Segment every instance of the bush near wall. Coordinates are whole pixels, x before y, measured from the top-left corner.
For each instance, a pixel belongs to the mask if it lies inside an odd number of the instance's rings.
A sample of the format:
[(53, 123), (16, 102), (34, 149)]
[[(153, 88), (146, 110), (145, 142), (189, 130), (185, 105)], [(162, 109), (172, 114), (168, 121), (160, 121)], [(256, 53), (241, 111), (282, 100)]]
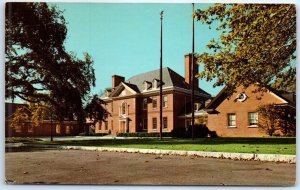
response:
[[(208, 134), (211, 137), (217, 137), (217, 136), (215, 131), (211, 131), (204, 125), (195, 125), (194, 128), (194, 138), (199, 138), (208, 137)], [(192, 128), (190, 125), (188, 128), (182, 127), (175, 128), (172, 132), (172, 137), (183, 138), (192, 138)]]
[(109, 134), (106, 133), (86, 133), (82, 132), (84, 133), (79, 133), (78, 136), (104, 136)]
[[(138, 132), (136, 133), (120, 133), (116, 135), (119, 137), (160, 137), (160, 134), (158, 133), (152, 133), (142, 132)], [(162, 133), (162, 136), (165, 137), (172, 137), (171, 133)]]

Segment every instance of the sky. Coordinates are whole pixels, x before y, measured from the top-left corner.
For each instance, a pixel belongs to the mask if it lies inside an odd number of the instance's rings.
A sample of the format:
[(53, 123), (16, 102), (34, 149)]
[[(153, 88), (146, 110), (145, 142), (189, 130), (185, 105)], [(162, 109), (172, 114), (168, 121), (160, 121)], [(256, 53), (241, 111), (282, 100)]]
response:
[[(67, 50), (75, 53), (79, 58), (83, 58), (83, 53), (87, 52), (93, 57), (96, 80), (96, 86), (93, 88), (92, 93), (99, 93), (108, 87), (111, 87), (111, 77), (113, 74), (124, 76), (125, 80), (135, 75), (153, 70), (159, 69), (160, 59), (160, 11), (164, 10), (163, 25), (163, 67), (168, 67), (184, 77), (184, 55), (192, 51), (192, 4), (153, 4), (111, 3), (55, 3), (58, 9), (64, 11), (63, 15), (68, 23), (67, 26), (68, 31), (65, 46)], [(206, 44), (214, 37), (218, 37), (219, 33), (198, 22), (195, 22), (195, 52), (200, 53), (207, 51)], [(199, 83), (200, 87), (214, 96), (224, 87), (213, 88), (213, 83), (202, 80)], [(207, 8), (211, 4), (195, 4), (195, 9), (202, 9)], [(203, 64), (199, 69), (203, 69)]]

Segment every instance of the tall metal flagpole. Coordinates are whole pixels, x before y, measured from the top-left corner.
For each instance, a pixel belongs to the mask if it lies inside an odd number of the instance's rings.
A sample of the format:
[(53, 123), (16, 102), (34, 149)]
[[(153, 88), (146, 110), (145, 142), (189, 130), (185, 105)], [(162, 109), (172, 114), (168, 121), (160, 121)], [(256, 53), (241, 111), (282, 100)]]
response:
[(192, 87), (191, 102), (192, 118), (192, 140), (194, 140), (194, 89), (195, 87), (194, 80), (195, 82), (194, 78), (195, 76), (194, 69), (195, 71), (194, 66), (194, 3), (192, 3), (192, 19), (193, 17), (192, 22), (192, 59), (191, 74), (192, 72), (191, 77), (192, 77), (191, 79)]
[(162, 101), (163, 103), (162, 98), (162, 88), (163, 84), (162, 77), (163, 79), (162, 74), (162, 27), (163, 27), (162, 23), (163, 17), (163, 12), (165, 11), (161, 11), (160, 15), (161, 23), (160, 39), (160, 140), (162, 140)]

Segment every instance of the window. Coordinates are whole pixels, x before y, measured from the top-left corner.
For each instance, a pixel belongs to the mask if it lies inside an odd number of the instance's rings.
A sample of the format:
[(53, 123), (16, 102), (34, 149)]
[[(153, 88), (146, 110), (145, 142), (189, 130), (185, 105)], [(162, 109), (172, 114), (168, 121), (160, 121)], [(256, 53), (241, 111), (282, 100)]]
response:
[(247, 98), (246, 94), (244, 93), (240, 93), (239, 95), (238, 93), (237, 100), (237, 101), (242, 102), (246, 100)]
[(143, 101), (143, 109), (146, 110), (147, 110), (147, 98), (144, 98)]
[(146, 117), (145, 119), (144, 117), (143, 122), (143, 130), (147, 130), (147, 122), (148, 122)]
[(157, 108), (157, 99), (158, 98), (154, 97), (152, 99), (152, 107), (153, 109)]
[(111, 103), (111, 111), (113, 114), (113, 103)]
[(124, 115), (126, 114), (126, 104), (127, 103), (123, 102), (121, 108), (121, 114)]
[(70, 126), (66, 126), (65, 129), (65, 133), (67, 134), (71, 134), (71, 131)]
[(113, 119), (111, 122), (111, 130), (113, 130)]
[(228, 127), (236, 127), (236, 115), (231, 113), (229, 114), (228, 115)]
[(34, 126), (33, 125), (29, 125), (28, 128), (28, 133), (33, 133), (34, 131)]
[(163, 107), (167, 107), (167, 96), (163, 96)]
[(108, 121), (105, 121), (105, 130), (108, 130)]
[(252, 127), (257, 127), (258, 123), (258, 113), (256, 112), (249, 112), (248, 119), (249, 117), (249, 126)]
[(153, 83), (153, 87), (155, 90), (158, 86), (158, 83), (156, 79), (154, 79)]
[(152, 118), (153, 129), (156, 130), (157, 128), (157, 118)]
[(163, 117), (163, 128), (166, 129), (168, 128), (168, 121), (167, 117)]
[(57, 124), (56, 127), (56, 134), (60, 134), (61, 132), (61, 128), (59, 124)]

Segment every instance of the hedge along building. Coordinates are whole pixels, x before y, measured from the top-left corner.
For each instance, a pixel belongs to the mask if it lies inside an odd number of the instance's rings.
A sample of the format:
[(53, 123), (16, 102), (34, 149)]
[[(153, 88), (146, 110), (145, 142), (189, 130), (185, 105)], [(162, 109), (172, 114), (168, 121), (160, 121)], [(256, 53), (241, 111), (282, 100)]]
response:
[[(258, 87), (256, 85), (252, 85), (247, 88), (239, 87), (235, 91), (231, 96), (227, 96), (225, 87), (207, 106), (205, 110), (208, 112), (207, 126), (210, 131), (215, 131), (218, 136), (227, 137), (255, 137), (268, 136), (268, 133), (260, 128), (259, 125), (267, 121), (263, 119), (261, 115), (257, 110), (259, 106), (273, 104), (285, 111), (285, 120), (289, 120), (296, 125), (296, 113), (295, 94), (289, 93), (279, 92), (275, 90), (258, 91)], [(284, 132), (277, 130), (274, 134), (282, 135)], [(283, 123), (278, 123), (281, 125), (287, 125), (284, 121)]]
[[(106, 90), (101, 99), (106, 102), (105, 108), (109, 113), (109, 115), (105, 122), (97, 123), (95, 127), (95, 133), (110, 133), (115, 134), (119, 133), (152, 132), (159, 132), (159, 105), (160, 101), (159, 90), (160, 85), (163, 85), (163, 102), (162, 109), (163, 117), (163, 132), (171, 132), (174, 128), (181, 127), (185, 127), (191, 120), (187, 118), (180, 118), (179, 116), (184, 107), (190, 102), (191, 98), (191, 54), (187, 54), (185, 57), (185, 77), (181, 76), (170, 68), (163, 68), (163, 81), (159, 81), (159, 70), (152, 71), (134, 76), (125, 81), (124, 77), (116, 75), (112, 75), (112, 86), (111, 90)], [(198, 104), (205, 104), (203, 103), (212, 96), (198, 87), (200, 83), (195, 79), (195, 96)], [(198, 74), (198, 65), (195, 64), (194, 68), (196, 68), (194, 72)]]

